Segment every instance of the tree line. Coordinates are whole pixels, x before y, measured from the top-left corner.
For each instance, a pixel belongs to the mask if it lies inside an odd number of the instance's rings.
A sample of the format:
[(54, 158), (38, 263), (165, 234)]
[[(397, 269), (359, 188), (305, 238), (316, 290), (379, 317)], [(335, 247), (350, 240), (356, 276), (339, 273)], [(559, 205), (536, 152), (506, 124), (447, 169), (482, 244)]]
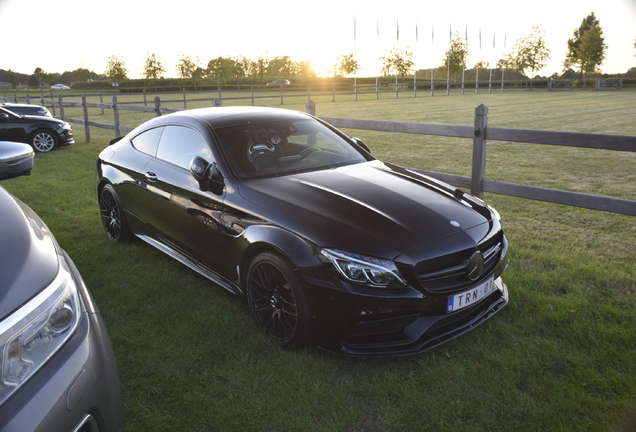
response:
[[(176, 67), (177, 75), (183, 82), (193, 86), (213, 82), (217, 85), (248, 83), (264, 84), (273, 79), (293, 79), (307, 83), (318, 76), (311, 63), (306, 61), (295, 62), (288, 56), (250, 58), (242, 57), (219, 57), (209, 60), (205, 66), (194, 56), (180, 55)], [(563, 72), (571, 77), (577, 73), (581, 83), (587, 74), (599, 73), (599, 68), (605, 59), (607, 47), (600, 22), (592, 11), (574, 31), (572, 38), (568, 39), (566, 55), (563, 64)], [(514, 78), (515, 74), (532, 79), (538, 71), (545, 67), (550, 57), (544, 30), (540, 26), (532, 28), (530, 34), (518, 38), (507, 54), (494, 65), (480, 61), (475, 63), (474, 69), (496, 69), (510, 72), (507, 77)], [(110, 85), (119, 86), (129, 81), (129, 74), (123, 57), (112, 55), (108, 60), (105, 72), (100, 74), (81, 68), (61, 74), (48, 74), (38, 67), (31, 76), (0, 70), (0, 82), (25, 83), (30, 87), (42, 88), (57, 82), (69, 85), (78, 82), (97, 81), (106, 82)], [(445, 54), (442, 67), (446, 69), (448, 78), (457, 81), (465, 74), (469, 55), (467, 40), (455, 31)], [(404, 77), (419, 72), (414, 70), (413, 53), (410, 47), (394, 46), (380, 58), (382, 75)], [(142, 73), (144, 86), (154, 87), (165, 77), (166, 69), (155, 53), (148, 53), (144, 63)], [(339, 55), (333, 64), (332, 73), (334, 77), (355, 76), (360, 69), (360, 64), (353, 54)], [(636, 68), (631, 68), (626, 75), (636, 75)], [(555, 73), (550, 78), (559, 78), (559, 74)]]

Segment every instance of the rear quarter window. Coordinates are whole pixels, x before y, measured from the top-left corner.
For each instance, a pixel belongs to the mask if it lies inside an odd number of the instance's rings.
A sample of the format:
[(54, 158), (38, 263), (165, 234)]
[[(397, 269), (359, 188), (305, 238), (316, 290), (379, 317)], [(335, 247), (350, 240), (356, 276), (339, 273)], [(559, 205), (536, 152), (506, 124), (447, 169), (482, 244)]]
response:
[(152, 156), (156, 155), (159, 142), (164, 129), (164, 127), (158, 127), (143, 132), (133, 138), (131, 141), (133, 145), (136, 149), (140, 151), (148, 154)]

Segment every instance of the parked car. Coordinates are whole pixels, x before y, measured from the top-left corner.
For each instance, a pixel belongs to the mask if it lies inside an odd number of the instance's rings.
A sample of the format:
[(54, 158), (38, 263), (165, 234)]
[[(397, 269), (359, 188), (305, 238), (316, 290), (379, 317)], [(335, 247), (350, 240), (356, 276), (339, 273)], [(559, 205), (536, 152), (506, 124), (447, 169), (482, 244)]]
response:
[(363, 141), (348, 137), (321, 120), (304, 113), (275, 109), (240, 107), (222, 107), (179, 112), (149, 120), (103, 150), (97, 160), (97, 193), (103, 226), (108, 237), (118, 242), (138, 237), (235, 294), (245, 297), (257, 326), (287, 348), (316, 344), (324, 349), (353, 356), (395, 356), (419, 353), (469, 331), (508, 304), (508, 290), (501, 277), (508, 262), (508, 243), (497, 212), (481, 200), (418, 172), (383, 162), (372, 156)]
[(276, 85), (280, 86), (285, 85), (290, 85), (290, 81), (286, 79), (279, 79), (275, 80), (266, 84), (267, 85)]
[(29, 145), (21, 143), (2, 141), (0, 141), (0, 180), (31, 174), (34, 162), (34, 151)]
[(37, 105), (27, 104), (1, 103), (0, 106), (18, 115), (35, 115), (39, 116), (52, 117), (50, 111), (45, 107)]
[(60, 145), (69, 145), (74, 143), (74, 136), (71, 126), (66, 122), (62, 120), (42, 116), (24, 115), (19, 115), (8, 109), (0, 106), (0, 140), (21, 142), (30, 144), (36, 152), (45, 152), (52, 151)]
[(70, 90), (70, 87), (67, 86), (62, 84), (56, 84), (51, 86), (51, 90)]
[[(123, 427), (123, 414), (117, 369), (111, 343), (101, 315), (74, 263), (59, 245), (46, 225), (29, 207), (0, 186), (0, 307), (0, 375), (0, 431), (65, 431), (90, 432), (121, 431)], [(27, 144), (0, 142), (0, 166), (33, 151)], [(31, 172), (26, 165), (24, 173)]]

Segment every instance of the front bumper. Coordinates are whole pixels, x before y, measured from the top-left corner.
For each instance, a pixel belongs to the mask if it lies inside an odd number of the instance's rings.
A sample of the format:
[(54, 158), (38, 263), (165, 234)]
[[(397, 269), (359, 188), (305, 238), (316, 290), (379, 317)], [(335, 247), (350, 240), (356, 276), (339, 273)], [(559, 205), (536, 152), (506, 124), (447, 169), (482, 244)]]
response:
[(81, 431), (117, 432), (123, 430), (123, 415), (119, 382), (114, 356), (109, 337), (101, 316), (95, 307), (88, 291), (72, 262), (67, 257), (81, 293), (83, 309), (82, 319), (75, 333), (59, 351), (25, 384), (0, 407), (0, 431)]
[(60, 145), (63, 146), (70, 145), (75, 143), (73, 131), (71, 130), (65, 130), (60, 133)]
[[(312, 303), (316, 305), (314, 312), (318, 346), (324, 350), (355, 357), (388, 357), (418, 354), (442, 344), (475, 328), (506, 306), (509, 300), (508, 289), (501, 277), (508, 265), (507, 242), (504, 241), (504, 248), (497, 264), (475, 284), (447, 292), (431, 292), (416, 287), (415, 283), (399, 291), (364, 288), (340, 283), (325, 283), (326, 276), (305, 279), (311, 287)], [(473, 289), (488, 279), (494, 280), (494, 290), (476, 303), (453, 312), (448, 312), (449, 295)], [(320, 278), (323, 283), (316, 283)]]
[(509, 297), (508, 290), (502, 279), (498, 277), (495, 281), (496, 290), (490, 295), (474, 305), (450, 314), (431, 314), (424, 312), (408, 314), (401, 314), (394, 317), (369, 320), (361, 320), (353, 325), (338, 344), (323, 347), (328, 350), (338, 352), (349, 356), (376, 357), (403, 356), (421, 353), (444, 343), (473, 329), (502, 309), (508, 303)]

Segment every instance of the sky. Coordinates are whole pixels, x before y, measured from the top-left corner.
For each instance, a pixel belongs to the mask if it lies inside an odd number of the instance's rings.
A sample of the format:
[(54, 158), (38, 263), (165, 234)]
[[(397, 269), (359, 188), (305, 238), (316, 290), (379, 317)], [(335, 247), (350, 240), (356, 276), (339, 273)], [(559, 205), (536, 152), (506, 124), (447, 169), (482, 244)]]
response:
[(297, 0), (241, 0), (237, 2), (213, 0), (183, 0), (166, 2), (141, 0), (0, 0), (0, 28), (4, 36), (0, 54), (0, 68), (30, 75), (38, 67), (49, 73), (71, 71), (80, 67), (104, 74), (110, 56), (117, 55), (123, 59), (130, 78), (140, 78), (146, 57), (154, 53), (166, 70), (165, 77), (177, 77), (176, 66), (182, 54), (198, 61), (205, 68), (209, 60), (219, 57), (246, 57), (250, 59), (289, 56), (295, 61), (311, 61), (320, 75), (327, 75), (339, 56), (352, 53), (361, 66), (358, 76), (380, 75), (381, 59), (393, 47), (411, 49), (416, 70), (441, 66), (452, 35), (456, 32), (468, 41), (468, 68), (481, 61), (494, 65), (509, 52), (517, 39), (529, 35), (535, 25), (545, 30), (550, 57), (547, 66), (537, 73), (547, 76), (561, 72), (569, 38), (591, 12), (599, 19), (608, 48), (601, 69), (604, 73), (624, 73), (636, 64), (636, 0), (537, 0), (521, 2), (517, 0), (452, 0), (448, 1), (402, 0), (321, 0), (314, 2), (301, 2)]

